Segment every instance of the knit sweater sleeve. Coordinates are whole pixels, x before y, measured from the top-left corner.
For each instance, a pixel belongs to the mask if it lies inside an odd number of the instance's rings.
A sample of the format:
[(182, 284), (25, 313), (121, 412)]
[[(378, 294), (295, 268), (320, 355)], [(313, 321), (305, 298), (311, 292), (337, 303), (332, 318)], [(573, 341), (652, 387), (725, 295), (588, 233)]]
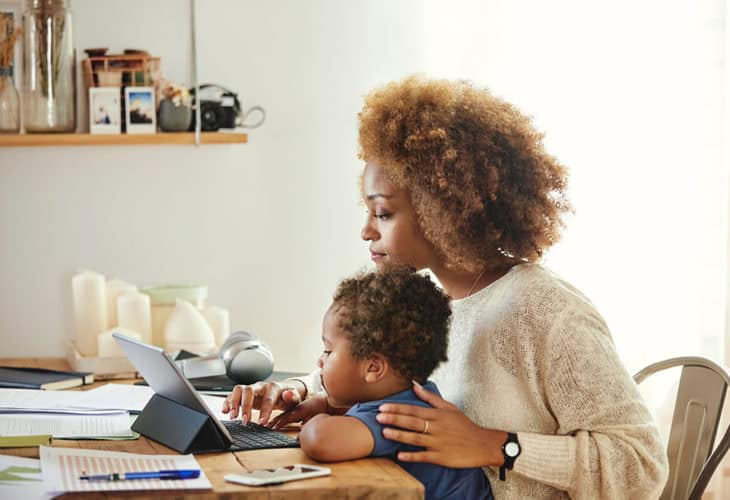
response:
[(658, 498), (666, 481), (668, 468), (666, 455), (659, 434), (636, 386), (619, 359), (605, 323), (591, 307), (566, 309), (554, 324), (543, 346), (545, 351), (537, 367), (537, 376), (545, 399), (559, 426), (555, 436), (523, 432), (517, 434), (523, 450), (514, 467), (515, 472), (540, 482), (568, 492), (571, 498), (641, 499)]
[(308, 374), (300, 376), (292, 377), (288, 380), (295, 380), (301, 382), (305, 386), (306, 390), (305, 399), (307, 399), (314, 395), (323, 391), (323, 388), (321, 384), (320, 370), (321, 369), (317, 368)]

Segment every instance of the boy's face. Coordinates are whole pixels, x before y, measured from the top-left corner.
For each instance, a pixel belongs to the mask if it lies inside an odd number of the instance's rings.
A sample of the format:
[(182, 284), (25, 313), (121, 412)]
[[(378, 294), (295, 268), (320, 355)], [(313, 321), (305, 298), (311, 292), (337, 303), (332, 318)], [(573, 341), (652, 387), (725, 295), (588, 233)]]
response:
[(349, 406), (363, 399), (365, 386), (364, 371), (368, 360), (357, 360), (352, 356), (349, 341), (338, 324), (338, 312), (341, 307), (337, 304), (331, 304), (324, 317), (322, 338), (324, 346), (324, 350), (318, 361), (318, 365), (321, 369), (322, 384), (328, 394), (330, 401), (336, 406)]
[(362, 197), (368, 209), (367, 220), (361, 232), (362, 239), (370, 242), (371, 257), (378, 268), (388, 262), (411, 266), (418, 270), (430, 267), (437, 262), (436, 252), (431, 244), (427, 241), (418, 225), (409, 194), (406, 190), (397, 188), (389, 179), (379, 163), (369, 161), (365, 168), (362, 181)]

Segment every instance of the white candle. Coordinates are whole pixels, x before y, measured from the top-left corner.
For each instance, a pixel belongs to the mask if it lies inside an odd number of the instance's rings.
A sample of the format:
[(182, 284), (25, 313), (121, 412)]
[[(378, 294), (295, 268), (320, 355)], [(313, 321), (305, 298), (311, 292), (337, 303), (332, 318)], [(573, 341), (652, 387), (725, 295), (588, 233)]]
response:
[(137, 287), (133, 284), (117, 279), (111, 279), (106, 284), (107, 308), (107, 324), (109, 329), (119, 325), (117, 309), (117, 297), (126, 293), (137, 291)]
[(136, 332), (121, 327), (117, 327), (100, 333), (97, 338), (98, 348), (98, 357), (127, 357), (123, 351), (112, 336), (112, 333), (116, 332), (136, 340), (141, 340), (141, 336)]
[(90, 271), (84, 271), (72, 277), (72, 285), (74, 317), (76, 329), (75, 342), (76, 347), (83, 356), (94, 357), (97, 353), (97, 335), (107, 329), (106, 294), (105, 279), (103, 275)]
[(230, 318), (229, 311), (223, 308), (216, 306), (209, 306), (204, 311), (204, 315), (210, 326), (214, 334), (216, 343), (219, 348), (226, 340), (230, 333)]
[(170, 352), (183, 349), (201, 355), (212, 354), (216, 349), (214, 335), (208, 323), (200, 311), (187, 301), (178, 299), (174, 310), (166, 323), (164, 332), (165, 340), (165, 349)]
[(118, 319), (120, 327), (139, 333), (143, 342), (147, 343), (151, 343), (152, 339), (151, 334), (151, 319), (150, 298), (148, 295), (137, 292), (131, 292), (119, 296), (117, 299)]

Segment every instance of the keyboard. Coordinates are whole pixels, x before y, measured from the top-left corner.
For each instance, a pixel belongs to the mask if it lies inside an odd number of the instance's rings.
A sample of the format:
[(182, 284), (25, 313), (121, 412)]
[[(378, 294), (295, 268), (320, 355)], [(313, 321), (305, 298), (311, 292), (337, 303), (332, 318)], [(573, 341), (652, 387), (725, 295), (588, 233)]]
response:
[(255, 423), (250, 423), (243, 425), (240, 420), (221, 420), (231, 435), (233, 442), (227, 451), (235, 451), (261, 449), (299, 447), (298, 440), (280, 432), (265, 427)]

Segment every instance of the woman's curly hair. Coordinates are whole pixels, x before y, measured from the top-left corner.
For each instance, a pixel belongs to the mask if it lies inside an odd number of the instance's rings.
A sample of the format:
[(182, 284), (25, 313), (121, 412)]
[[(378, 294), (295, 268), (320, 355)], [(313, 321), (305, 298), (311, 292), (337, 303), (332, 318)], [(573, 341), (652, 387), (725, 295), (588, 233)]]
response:
[(365, 359), (375, 353), (383, 355), (397, 373), (407, 380), (416, 380), (423, 384), (440, 362), (446, 361), (447, 340), (451, 313), (448, 297), (427, 277), (419, 275), (411, 268), (393, 266), (383, 270), (358, 274), (341, 282), (334, 295), (334, 303), (337, 308), (339, 325), (350, 344), (353, 357), (357, 359)]
[(473, 272), (502, 266), (509, 260), (535, 261), (558, 239), (563, 226), (562, 214), (572, 208), (565, 197), (567, 171), (555, 158), (547, 154), (542, 143), (543, 135), (534, 129), (529, 118), (510, 104), (465, 81), (428, 80), (413, 76), (399, 82), (391, 83), (368, 94), (359, 117), (360, 159), (379, 163), (395, 185), (408, 191), (421, 229), (449, 268)]

